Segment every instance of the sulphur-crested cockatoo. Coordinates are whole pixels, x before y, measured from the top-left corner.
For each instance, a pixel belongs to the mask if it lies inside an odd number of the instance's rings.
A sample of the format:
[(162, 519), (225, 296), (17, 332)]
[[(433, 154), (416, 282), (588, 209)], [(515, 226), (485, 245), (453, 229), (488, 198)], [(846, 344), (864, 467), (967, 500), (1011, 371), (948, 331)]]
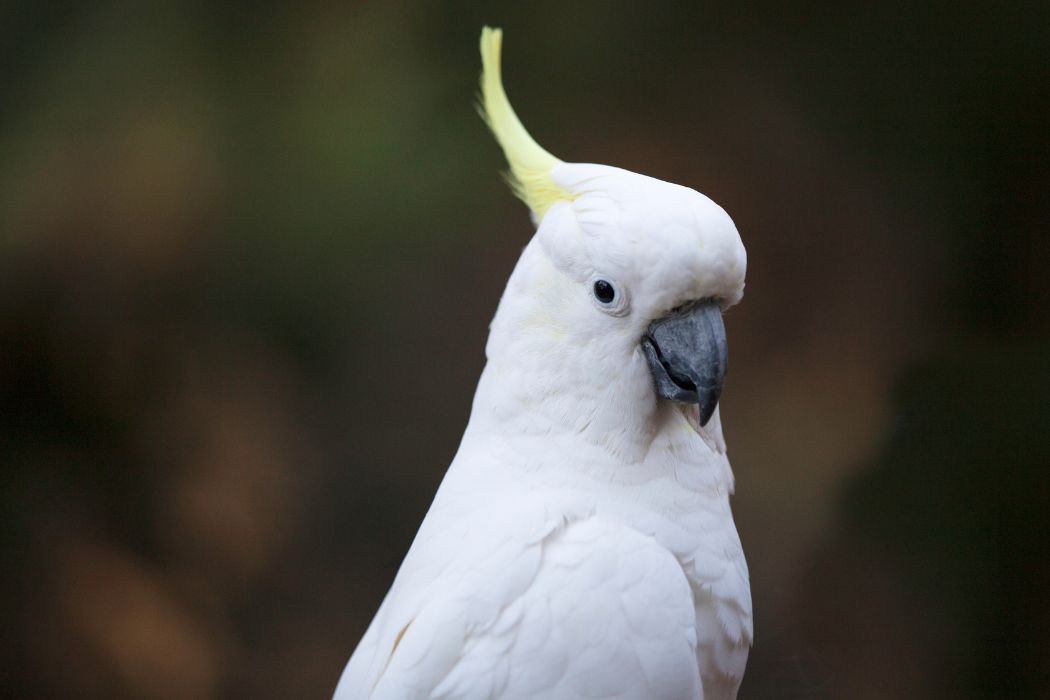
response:
[(507, 101), (500, 75), (501, 31), (487, 28), (482, 31), (481, 111), (509, 161), (512, 187), (530, 208), (539, 228), (517, 262), (492, 323), (483, 371), (462, 443), (388, 594), (342, 675), (334, 696), (340, 700), (591, 698), (723, 699), (736, 697), (752, 639), (752, 615), (747, 568), (728, 502), (734, 486), (717, 410), (728, 358), (722, 312), (742, 298), (747, 258), (735, 226), (723, 209), (694, 190), (612, 167), (562, 162), (535, 143)]

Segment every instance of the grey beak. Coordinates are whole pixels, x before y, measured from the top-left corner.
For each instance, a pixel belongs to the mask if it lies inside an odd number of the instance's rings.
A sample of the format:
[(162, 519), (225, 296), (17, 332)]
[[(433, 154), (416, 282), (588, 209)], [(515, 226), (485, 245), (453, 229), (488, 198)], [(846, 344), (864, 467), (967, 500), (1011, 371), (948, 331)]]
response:
[(688, 306), (652, 323), (642, 341), (642, 346), (650, 366), (657, 392), (661, 397), (680, 402), (698, 404), (701, 427), (706, 425), (717, 406), (723, 386), (727, 365), (728, 347), (720, 306), (714, 300), (706, 300)]

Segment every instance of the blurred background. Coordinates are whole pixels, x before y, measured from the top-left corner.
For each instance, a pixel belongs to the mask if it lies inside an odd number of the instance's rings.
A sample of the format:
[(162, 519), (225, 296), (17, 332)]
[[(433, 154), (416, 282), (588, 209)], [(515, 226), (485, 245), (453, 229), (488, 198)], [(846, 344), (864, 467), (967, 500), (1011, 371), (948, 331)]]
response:
[(747, 298), (726, 317), (733, 357), (722, 416), (737, 479), (734, 508), (753, 579), (757, 635), (741, 698), (1050, 698), (1050, 313), (1050, 12), (1045, 2), (882, 2), (724, 3), (142, 2), (0, 2), (0, 530), (4, 542), (2, 694), (13, 697), (326, 697), (391, 581), (460, 439), (483, 360), (487, 326), (511, 268), (532, 231), (526, 212), (501, 183), (502, 156), (472, 108), (479, 68), (476, 39), (483, 22), (505, 27), (505, 84), (523, 120), (540, 142), (564, 160), (608, 163), (687, 185), (710, 195), (733, 215), (750, 254)]

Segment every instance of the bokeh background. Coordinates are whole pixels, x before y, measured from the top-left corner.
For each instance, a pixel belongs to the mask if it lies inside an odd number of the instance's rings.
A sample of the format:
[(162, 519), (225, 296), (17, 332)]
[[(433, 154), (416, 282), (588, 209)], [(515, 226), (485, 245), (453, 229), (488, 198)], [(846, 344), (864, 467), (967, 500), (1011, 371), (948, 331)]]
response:
[(537, 139), (565, 160), (609, 163), (695, 187), (731, 212), (750, 252), (747, 299), (727, 317), (732, 359), (722, 415), (738, 482), (734, 508), (752, 572), (757, 637), (741, 698), (1050, 698), (1050, 321), (1050, 10), (1045, 3), (846, 1), (726, 3), (208, 2), (0, 2), (0, 526), (4, 543), (2, 693), (10, 697), (253, 698), (326, 697), (387, 588), (460, 438), (482, 363), (487, 324), (531, 225), (500, 180), (501, 155), (473, 110), (481, 24), (504, 26), (507, 91)]

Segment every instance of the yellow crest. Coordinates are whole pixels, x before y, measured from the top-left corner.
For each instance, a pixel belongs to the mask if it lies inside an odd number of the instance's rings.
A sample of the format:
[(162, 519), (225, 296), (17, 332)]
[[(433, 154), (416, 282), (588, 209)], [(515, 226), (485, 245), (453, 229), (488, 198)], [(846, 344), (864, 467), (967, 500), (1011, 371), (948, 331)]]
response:
[(513, 191), (535, 213), (538, 222), (555, 202), (575, 198), (572, 194), (555, 183), (550, 174), (552, 169), (561, 162), (534, 141), (521, 123), (510, 104), (504, 89), (501, 76), (501, 55), (502, 29), (484, 27), (481, 34), (480, 47), (483, 67), (479, 111), (493, 133), (502, 149), (510, 167), (508, 179)]

